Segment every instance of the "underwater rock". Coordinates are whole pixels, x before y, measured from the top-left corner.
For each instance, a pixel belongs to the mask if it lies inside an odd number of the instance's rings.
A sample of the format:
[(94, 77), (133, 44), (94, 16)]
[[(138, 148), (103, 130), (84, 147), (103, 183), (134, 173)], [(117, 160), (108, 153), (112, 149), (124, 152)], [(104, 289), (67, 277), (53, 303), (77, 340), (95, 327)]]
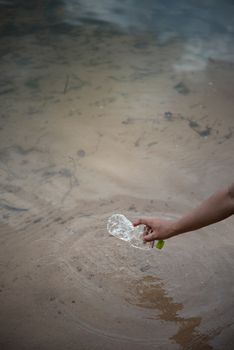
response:
[(165, 119), (169, 121), (172, 121), (173, 119), (173, 114), (170, 112), (165, 112), (164, 115)]
[(185, 95), (189, 94), (190, 91), (188, 87), (182, 82), (178, 83), (178, 84), (174, 86), (174, 89), (179, 93)]
[(205, 138), (209, 136), (211, 134), (212, 128), (211, 128), (207, 126), (206, 128), (202, 128), (197, 122), (190, 120), (189, 123), (190, 128), (194, 130), (197, 134), (199, 134), (200, 137), (204, 137)]
[(83, 149), (79, 149), (77, 153), (79, 157), (83, 158), (84, 156), (85, 158), (86, 153)]

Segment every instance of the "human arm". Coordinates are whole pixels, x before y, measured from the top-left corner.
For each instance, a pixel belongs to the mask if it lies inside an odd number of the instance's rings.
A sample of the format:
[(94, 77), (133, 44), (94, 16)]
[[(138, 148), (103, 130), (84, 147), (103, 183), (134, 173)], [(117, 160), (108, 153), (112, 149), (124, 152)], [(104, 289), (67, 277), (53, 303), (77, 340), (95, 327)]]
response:
[(173, 236), (188, 232), (193, 231), (225, 219), (233, 214), (234, 214), (234, 183), (229, 187), (215, 193), (190, 212), (177, 220), (169, 221), (171, 220), (163, 220), (151, 218), (144, 218), (136, 220), (133, 224), (135, 226), (142, 224), (146, 225), (146, 229), (143, 236), (144, 241), (160, 240), (167, 239)]

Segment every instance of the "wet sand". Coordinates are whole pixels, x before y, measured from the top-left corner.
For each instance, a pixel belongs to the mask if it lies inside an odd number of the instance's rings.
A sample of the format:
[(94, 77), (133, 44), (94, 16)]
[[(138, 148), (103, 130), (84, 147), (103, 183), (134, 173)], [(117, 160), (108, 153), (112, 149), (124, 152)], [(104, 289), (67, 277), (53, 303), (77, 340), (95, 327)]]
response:
[(139, 35), (112, 34), (107, 29), (100, 33), (92, 26), (85, 29), (75, 28), (69, 34), (45, 32), (34, 33), (17, 37), (5, 36), (1, 37), (0, 96), (1, 105), (0, 124), (0, 238), (1, 242), (0, 267), (1, 273), (0, 290), (1, 315), (0, 340), (1, 349), (163, 349), (232, 349), (234, 328), (233, 279), (234, 247), (233, 218), (190, 234), (170, 239), (162, 250), (144, 251), (132, 248), (108, 235), (105, 224), (112, 213), (122, 213), (131, 219), (144, 215), (175, 218), (188, 211), (217, 189), (233, 182), (234, 123), (233, 119), (234, 95), (234, 64), (210, 59), (205, 71), (175, 70), (175, 63), (179, 57), (183, 43), (177, 39), (162, 45), (151, 34)]

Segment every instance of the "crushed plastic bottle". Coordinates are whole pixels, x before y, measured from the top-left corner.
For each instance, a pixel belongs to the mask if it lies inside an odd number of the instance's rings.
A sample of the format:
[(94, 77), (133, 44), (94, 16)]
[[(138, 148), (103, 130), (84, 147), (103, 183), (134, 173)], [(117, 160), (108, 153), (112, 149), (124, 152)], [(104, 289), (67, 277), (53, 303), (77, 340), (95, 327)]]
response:
[[(136, 227), (133, 226), (132, 222), (127, 219), (124, 215), (120, 214), (113, 214), (108, 220), (107, 225), (107, 229), (110, 234), (120, 239), (130, 243), (130, 245), (136, 248), (142, 249), (146, 250), (151, 248), (154, 246), (154, 242), (152, 245), (152, 242), (148, 243), (144, 243), (142, 239), (143, 234), (145, 225), (140, 225)], [(163, 246), (165, 241), (159, 240), (156, 246), (158, 249), (162, 249)]]

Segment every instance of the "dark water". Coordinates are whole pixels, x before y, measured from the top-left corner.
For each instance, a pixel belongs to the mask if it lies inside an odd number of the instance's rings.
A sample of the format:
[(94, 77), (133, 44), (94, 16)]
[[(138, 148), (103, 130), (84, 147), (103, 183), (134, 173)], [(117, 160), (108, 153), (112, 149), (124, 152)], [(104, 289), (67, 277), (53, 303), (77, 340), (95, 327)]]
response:
[[(21, 15), (25, 14), (28, 20), (32, 19), (31, 30), (35, 30), (46, 26), (51, 28), (56, 25), (61, 29), (64, 24), (64, 31), (66, 23), (69, 26), (81, 26), (87, 23), (92, 23), (98, 25), (108, 25), (113, 26), (116, 30), (151, 31), (161, 35), (166, 32), (170, 32), (183, 37), (189, 37), (210, 38), (214, 35), (225, 35), (231, 38), (234, 32), (234, 2), (230, 0), (200, 1), (191, 0), (187, 1), (182, 0), (178, 1), (165, 0), (157, 1), (147, 0), (143, 2), (138, 0), (101, 0), (97, 1), (93, 0), (46, 0), (29, 2), (24, 0), (0, 0), (1, 11), (1, 15), (10, 15), (5, 20), (7, 21), (6, 26), (12, 26), (12, 31), (17, 28), (16, 24)], [(24, 28), (25, 32), (31, 28)], [(7, 34), (7, 28), (5, 28), (5, 34)], [(10, 16), (14, 13), (15, 17)]]
[[(12, 1), (4, 0), (0, 2), (0, 13), (1, 19), (0, 36), (19, 36), (47, 31), (56, 35), (65, 34), (71, 34), (76, 35), (78, 30), (90, 26), (99, 31), (107, 31), (111, 33), (126, 33), (136, 34), (148, 32), (152, 33), (157, 43), (164, 45), (174, 40), (182, 40), (184, 44), (184, 55), (194, 57), (200, 61), (199, 69), (205, 68), (207, 59), (216, 59), (234, 63), (234, 2), (230, 0), (200, 1), (173, 1), (167, 0), (163, 1), (115, 0), (53, 0), (35, 1), (31, 2), (19, 0)], [(142, 42), (137, 45), (144, 50), (146, 44)]]

